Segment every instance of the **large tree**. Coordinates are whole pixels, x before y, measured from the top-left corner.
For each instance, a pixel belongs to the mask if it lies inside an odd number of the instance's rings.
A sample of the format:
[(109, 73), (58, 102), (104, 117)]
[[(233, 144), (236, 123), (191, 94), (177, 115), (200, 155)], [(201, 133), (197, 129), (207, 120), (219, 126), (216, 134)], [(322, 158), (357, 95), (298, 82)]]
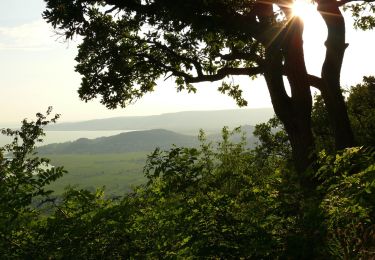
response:
[[(302, 39), (303, 23), (299, 17), (293, 16), (292, 8), (293, 0), (191, 0), (45, 0), (48, 5), (43, 17), (68, 39), (77, 35), (83, 38), (79, 48), (76, 70), (83, 76), (79, 94), (82, 99), (86, 101), (101, 95), (101, 102), (109, 108), (123, 107), (147, 93), (154, 90), (157, 78), (173, 76), (179, 90), (195, 91), (193, 84), (206, 81), (223, 81), (220, 91), (234, 97), (239, 106), (246, 105), (246, 101), (242, 98), (239, 86), (225, 83), (225, 77), (235, 75), (264, 76), (268, 87), (275, 112), (284, 125), (292, 147), (296, 168), (301, 172), (310, 164), (314, 141), (311, 129), (311, 117), (312, 101), (310, 87), (314, 86), (320, 89), (328, 110), (334, 132), (337, 149), (354, 145), (354, 140), (340, 88), (340, 72), (346, 46), (345, 37), (345, 23), (339, 7), (349, 3), (353, 0), (317, 0), (318, 9), (327, 27), (326, 55), (320, 77), (308, 74), (305, 64)], [(288, 80), (291, 90), (291, 97), (286, 93), (284, 77)], [(371, 19), (361, 22), (366, 26), (372, 26)], [(353, 11), (367, 6), (362, 4)]]

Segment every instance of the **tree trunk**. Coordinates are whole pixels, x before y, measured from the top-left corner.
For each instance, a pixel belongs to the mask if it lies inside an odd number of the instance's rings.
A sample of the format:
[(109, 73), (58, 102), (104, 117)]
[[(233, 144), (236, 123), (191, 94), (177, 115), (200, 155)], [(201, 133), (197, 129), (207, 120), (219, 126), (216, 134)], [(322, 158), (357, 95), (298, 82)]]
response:
[[(285, 60), (284, 65), (285, 69), (285, 73), (288, 79), (291, 89), (293, 121), (291, 126), (286, 125), (286, 128), (290, 128), (289, 130), (291, 143), (293, 151), (293, 155), (296, 165), (298, 171), (307, 169), (305, 168), (312, 163), (312, 155), (314, 148), (314, 140), (311, 128), (312, 99), (311, 94), (304, 57), (302, 34), (303, 34), (303, 21), (298, 17), (294, 17), (291, 19), (286, 37), (284, 51)], [(299, 161), (303, 158), (307, 158), (301, 162)]]
[(328, 36), (325, 43), (326, 47), (326, 53), (325, 60), (322, 67), (321, 75), (323, 82), (321, 92), (329, 114), (330, 121), (332, 125), (335, 137), (336, 149), (341, 149), (352, 146), (355, 144), (353, 135), (348, 116), (346, 107), (340, 86), (340, 74), (344, 55), (347, 45), (345, 42), (345, 21), (339, 9), (338, 2), (334, 0), (320, 0), (318, 3), (318, 10), (325, 22), (328, 30)]
[[(284, 125), (292, 147), (293, 160), (296, 168), (302, 177), (303, 173), (313, 161), (312, 153), (314, 149), (314, 140), (311, 129), (311, 120), (312, 100), (304, 58), (302, 37), (303, 27), (302, 21), (297, 17), (292, 19), (286, 31), (287, 32), (283, 41), (282, 46), (270, 46), (266, 52), (266, 71), (264, 75), (268, 86), (275, 113)], [(291, 89), (291, 98), (286, 94), (283, 78), (283, 73), (286, 73)], [(283, 66), (283, 56), (285, 61)]]

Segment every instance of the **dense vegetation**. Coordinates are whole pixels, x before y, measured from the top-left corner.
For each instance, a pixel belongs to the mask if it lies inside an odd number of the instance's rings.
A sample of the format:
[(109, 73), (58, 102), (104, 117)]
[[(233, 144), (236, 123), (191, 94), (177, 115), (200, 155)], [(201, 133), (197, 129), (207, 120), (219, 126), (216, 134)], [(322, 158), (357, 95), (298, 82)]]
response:
[(248, 149), (244, 139), (238, 142), (231, 141), (231, 136), (240, 129), (232, 131), (223, 128), (221, 142), (210, 143), (203, 133), (199, 134), (201, 145), (197, 148), (174, 147), (167, 151), (156, 150), (148, 156), (144, 171), (147, 182), (120, 198), (106, 198), (102, 189), (94, 191), (68, 188), (62, 197), (55, 197), (44, 187), (65, 173), (62, 168), (49, 168), (42, 167), (48, 160), (37, 158), (32, 149), (43, 133), (42, 127), (50, 121), (40, 114), (35, 122), (24, 121), (20, 131), (3, 130), (6, 134), (14, 136), (14, 142), (2, 149), (2, 155), (12, 152), (14, 157), (12, 161), (2, 158), (0, 172), (0, 253), (2, 259), (40, 259), (193, 258), (314, 259), (368, 259), (375, 256), (375, 154), (373, 128), (373, 116), (375, 111), (374, 78), (368, 76), (363, 83), (351, 88), (347, 103), (353, 125), (359, 124), (363, 127), (354, 128), (357, 139), (362, 146), (335, 151), (329, 138), (333, 138), (327, 124), (327, 113), (318, 96), (313, 111), (314, 131), (319, 149), (313, 165), (303, 176), (309, 175), (317, 183), (308, 191), (293, 165), (291, 149), (287, 135), (276, 118), (257, 126), (254, 133), (259, 138), (259, 145), (253, 149)]

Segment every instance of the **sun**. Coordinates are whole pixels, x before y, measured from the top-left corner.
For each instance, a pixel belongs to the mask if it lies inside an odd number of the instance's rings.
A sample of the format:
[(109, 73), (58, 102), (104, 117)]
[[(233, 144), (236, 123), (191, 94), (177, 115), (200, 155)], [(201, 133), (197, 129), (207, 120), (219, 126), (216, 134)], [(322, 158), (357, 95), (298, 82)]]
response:
[(293, 15), (293, 16), (297, 16), (304, 20), (304, 21), (308, 21), (312, 19), (316, 14), (316, 7), (311, 1), (307, 0), (295, 0), (292, 7)]

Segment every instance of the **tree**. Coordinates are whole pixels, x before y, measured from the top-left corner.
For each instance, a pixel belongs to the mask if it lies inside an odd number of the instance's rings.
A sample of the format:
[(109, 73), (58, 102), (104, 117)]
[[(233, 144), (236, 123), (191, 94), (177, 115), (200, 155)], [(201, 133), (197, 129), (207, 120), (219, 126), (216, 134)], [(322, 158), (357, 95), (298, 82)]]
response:
[[(252, 77), (263, 75), (267, 83), (274, 109), (278, 117), (283, 123), (291, 144), (296, 168), (301, 172), (306, 169), (312, 160), (310, 155), (314, 147), (314, 140), (311, 128), (311, 116), (312, 102), (310, 86), (314, 86), (320, 89), (327, 107), (335, 136), (336, 148), (342, 148), (354, 145), (354, 140), (340, 88), (340, 72), (345, 49), (345, 23), (339, 7), (350, 3), (353, 0), (321, 0), (317, 1), (319, 11), (326, 24), (328, 32), (326, 57), (322, 69), (321, 77), (309, 75), (305, 65), (302, 40), (303, 26), (302, 20), (292, 14), (292, 0), (264, 1), (224, 0), (173, 1), (157, 0), (149, 1), (131, 0), (127, 1), (115, 0), (47, 0), (47, 9), (43, 15), (46, 20), (68, 40), (78, 34), (83, 40), (79, 47), (76, 70), (83, 76), (79, 94), (82, 99), (86, 101), (101, 96), (101, 102), (109, 108), (123, 107), (155, 88), (157, 79), (163, 76), (174, 77), (179, 90), (197, 91), (192, 84), (199, 82), (224, 80), (219, 90), (233, 97), (240, 106), (246, 105), (246, 100), (242, 99), (240, 86), (225, 83), (225, 77), (235, 75), (245, 75)], [(288, 97), (285, 87), (283, 76), (287, 77), (292, 95)], [(367, 27), (372, 27), (373, 23), (366, 22)]]
[(363, 82), (354, 86), (350, 89), (349, 96), (347, 102), (349, 116), (351, 120), (353, 126), (355, 130), (354, 133), (359, 145), (375, 146), (375, 77), (371, 76), (363, 77)]
[[(135, 205), (139, 210), (130, 229), (134, 231), (135, 242), (138, 246), (132, 256), (136, 258), (230, 258), (277, 258), (285, 253), (286, 245), (285, 238), (294, 227), (296, 216), (285, 217), (284, 213), (290, 209), (284, 209), (284, 198), (291, 199), (278, 189), (283, 186), (282, 179), (283, 163), (277, 158), (275, 163), (271, 158), (263, 158), (262, 164), (255, 151), (246, 149), (245, 137), (237, 143), (230, 141), (238, 131), (229, 132), (225, 127), (222, 132), (222, 139), (216, 144), (208, 143), (202, 133), (201, 138), (202, 143), (199, 148), (185, 148), (175, 147), (167, 151), (157, 150), (147, 158), (145, 173), (148, 180), (148, 184), (138, 188), (133, 196)], [(275, 171), (276, 164), (279, 171)]]
[(23, 121), (20, 130), (1, 129), (1, 133), (14, 138), (11, 143), (0, 148), (0, 246), (1, 258), (9, 259), (16, 258), (21, 254), (26, 255), (31, 250), (30, 241), (32, 236), (30, 228), (31, 222), (36, 220), (39, 213), (36, 208), (31, 206), (37, 199), (41, 200), (46, 199), (48, 195), (52, 193), (46, 186), (60, 177), (66, 172), (62, 167), (47, 167), (49, 159), (36, 157), (35, 146), (41, 139), (44, 134), (43, 127), (48, 124), (56, 121), (59, 116), (56, 115), (50, 119), (47, 118), (51, 111), (50, 107), (47, 112), (47, 116), (37, 113), (37, 121)]

